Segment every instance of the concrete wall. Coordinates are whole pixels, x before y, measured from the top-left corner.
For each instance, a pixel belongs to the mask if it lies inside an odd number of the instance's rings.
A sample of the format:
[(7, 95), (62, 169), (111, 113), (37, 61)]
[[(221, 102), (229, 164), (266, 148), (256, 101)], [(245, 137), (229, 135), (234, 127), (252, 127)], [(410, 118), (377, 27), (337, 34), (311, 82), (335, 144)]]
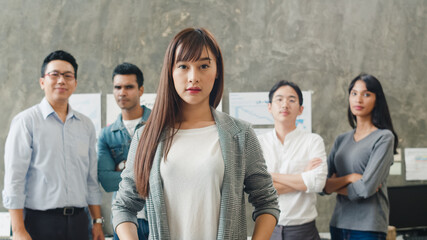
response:
[[(156, 92), (163, 56), (168, 42), (180, 30), (189, 26), (202, 26), (213, 32), (222, 48), (225, 64), (225, 76), (224, 111), (228, 112), (228, 93), (240, 91), (268, 91), (277, 80), (286, 79), (297, 82), (303, 90), (313, 90), (313, 131), (323, 136), (328, 152), (337, 135), (350, 129), (346, 119), (346, 89), (351, 79), (363, 71), (377, 76), (383, 84), (396, 130), (399, 135), (401, 147), (427, 147), (426, 127), (427, 111), (426, 100), (427, 85), (425, 77), (427, 73), (427, 0), (364, 0), (356, 1), (328, 0), (324, 1), (292, 0), (279, 1), (237, 0), (233, 1), (219, 0), (198, 1), (194, 0), (171, 1), (137, 0), (114, 1), (110, 0), (80, 1), (50, 0), (1, 0), (0, 17), (0, 110), (0, 122), (3, 127), (0, 131), (0, 155), (4, 156), (4, 145), (10, 122), (17, 113), (39, 102), (43, 96), (38, 83), (42, 59), (51, 51), (59, 49), (67, 50), (75, 56), (80, 66), (77, 93), (102, 92), (102, 110), (105, 115), (105, 94), (112, 92), (111, 75), (114, 66), (124, 61), (135, 63), (142, 68), (146, 79), (145, 92)], [(334, 196), (318, 197), (319, 215), (317, 222), (320, 231), (328, 231), (328, 224), (334, 205)], [(414, 184), (405, 181), (404, 175), (390, 177), (390, 185)], [(104, 216), (108, 216), (110, 195), (105, 195)], [(0, 177), (4, 172), (4, 165), (0, 164)]]

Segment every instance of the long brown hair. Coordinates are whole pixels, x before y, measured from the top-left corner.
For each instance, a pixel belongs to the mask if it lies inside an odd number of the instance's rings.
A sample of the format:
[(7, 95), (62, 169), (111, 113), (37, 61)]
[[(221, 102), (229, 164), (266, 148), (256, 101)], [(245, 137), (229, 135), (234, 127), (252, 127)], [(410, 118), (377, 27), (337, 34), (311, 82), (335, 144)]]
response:
[[(181, 118), (181, 110), (182, 100), (176, 92), (172, 75), (174, 64), (179, 61), (197, 61), (200, 57), (204, 49), (209, 49), (215, 55), (217, 68), (217, 76), (212, 90), (209, 97), (209, 105), (216, 108), (221, 100), (223, 92), (224, 80), (223, 61), (221, 51), (213, 35), (205, 29), (201, 28), (186, 28), (177, 34), (170, 43), (166, 51), (163, 63), (157, 95), (152, 111), (142, 132), (136, 153), (134, 169), (136, 188), (141, 197), (146, 198), (149, 193), (149, 178), (156, 150), (159, 143), (164, 140), (165, 144), (163, 155), (165, 159), (171, 146), (172, 140), (176, 131), (171, 131), (175, 123), (179, 123)], [(180, 47), (179, 53), (176, 52), (178, 47)]]

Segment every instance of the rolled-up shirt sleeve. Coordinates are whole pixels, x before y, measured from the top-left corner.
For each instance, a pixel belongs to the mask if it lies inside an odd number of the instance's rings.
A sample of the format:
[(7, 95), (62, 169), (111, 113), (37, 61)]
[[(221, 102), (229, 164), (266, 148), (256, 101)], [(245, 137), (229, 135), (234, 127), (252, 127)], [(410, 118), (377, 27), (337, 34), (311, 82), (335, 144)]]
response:
[(98, 165), (96, 149), (96, 134), (95, 129), (93, 125), (91, 125), (90, 134), (89, 158), (89, 172), (87, 181), (88, 187), (88, 192), (87, 203), (90, 205), (100, 205), (102, 202), (102, 197), (99, 184), (98, 181)]
[(4, 188), (2, 194), (4, 207), (8, 209), (22, 209), (24, 206), (26, 195), (25, 189), (26, 185), (26, 177), (31, 160), (32, 152), (32, 132), (30, 131), (31, 127), (26, 123), (24, 119), (17, 116), (12, 121), (5, 146), (5, 154), (4, 161), (5, 165)]
[(390, 167), (393, 162), (393, 156), (394, 136), (390, 131), (390, 134), (385, 135), (380, 138), (375, 145), (370, 156), (369, 161), (364, 171), (361, 179), (353, 183), (349, 184), (347, 188), (348, 192), (348, 198), (352, 201), (369, 198), (371, 196), (376, 193), (378, 188), (383, 187), (382, 185), (386, 180), (389, 174)]
[(309, 157), (311, 160), (315, 158), (320, 158), (322, 161), (320, 165), (314, 169), (301, 173), (304, 183), (307, 188), (306, 193), (315, 193), (322, 192), (325, 185), (328, 171), (327, 166), (326, 159), (326, 155), (325, 148), (323, 140), (320, 136), (316, 134), (311, 143), (310, 149), (311, 149)]

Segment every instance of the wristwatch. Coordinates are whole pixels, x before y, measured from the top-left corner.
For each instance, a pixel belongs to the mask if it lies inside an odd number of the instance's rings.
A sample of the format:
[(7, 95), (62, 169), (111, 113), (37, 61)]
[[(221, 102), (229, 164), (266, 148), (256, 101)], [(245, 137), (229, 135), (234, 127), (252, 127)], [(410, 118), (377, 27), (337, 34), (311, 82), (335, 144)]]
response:
[(117, 166), (117, 167), (119, 171), (123, 171), (125, 167), (125, 164), (126, 160), (124, 160), (120, 162)]
[(93, 225), (94, 224), (98, 223), (102, 224), (103, 227), (104, 223), (104, 218), (102, 217), (100, 218), (96, 218), (92, 220)]

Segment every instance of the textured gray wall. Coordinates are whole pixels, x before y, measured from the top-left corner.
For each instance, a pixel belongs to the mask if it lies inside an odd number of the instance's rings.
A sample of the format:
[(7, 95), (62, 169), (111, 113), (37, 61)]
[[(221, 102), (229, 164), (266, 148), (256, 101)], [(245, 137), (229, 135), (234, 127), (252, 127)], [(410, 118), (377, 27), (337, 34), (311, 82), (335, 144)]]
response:
[[(4, 156), (4, 145), (10, 122), (17, 113), (39, 102), (43, 96), (38, 83), (42, 59), (51, 51), (59, 49), (67, 50), (75, 56), (80, 66), (77, 93), (103, 92), (103, 113), (105, 113), (105, 94), (112, 92), (111, 73), (114, 66), (124, 61), (135, 63), (142, 68), (146, 79), (145, 92), (155, 92), (164, 53), (169, 40), (181, 29), (191, 26), (203, 26), (214, 33), (222, 49), (225, 62), (225, 78), (224, 111), (228, 112), (228, 91), (268, 91), (277, 80), (286, 79), (297, 82), (303, 90), (313, 90), (313, 131), (323, 136), (328, 151), (337, 135), (349, 129), (346, 117), (346, 89), (351, 79), (361, 72), (367, 72), (379, 77), (385, 90), (395, 127), (399, 135), (401, 147), (427, 147), (426, 127), (427, 111), (426, 100), (427, 85), (425, 78), (427, 74), (427, 1), (423, 0), (369, 0), (353, 1), (331, 0), (324, 1), (292, 0), (281, 1), (237, 0), (233, 1), (221, 0), (198, 1), (194, 0), (173, 1), (137, 0), (110, 1), (20, 0), (1, 0), (0, 17), (0, 113), (0, 122), (4, 128), (0, 132), (0, 155)], [(328, 231), (328, 222), (334, 206), (334, 196), (318, 197), (319, 215), (317, 222), (320, 231)], [(405, 181), (404, 175), (390, 177), (390, 185), (414, 184)], [(105, 195), (103, 211), (106, 217), (109, 210), (109, 195)], [(4, 167), (1, 163), (0, 176), (4, 174)]]

